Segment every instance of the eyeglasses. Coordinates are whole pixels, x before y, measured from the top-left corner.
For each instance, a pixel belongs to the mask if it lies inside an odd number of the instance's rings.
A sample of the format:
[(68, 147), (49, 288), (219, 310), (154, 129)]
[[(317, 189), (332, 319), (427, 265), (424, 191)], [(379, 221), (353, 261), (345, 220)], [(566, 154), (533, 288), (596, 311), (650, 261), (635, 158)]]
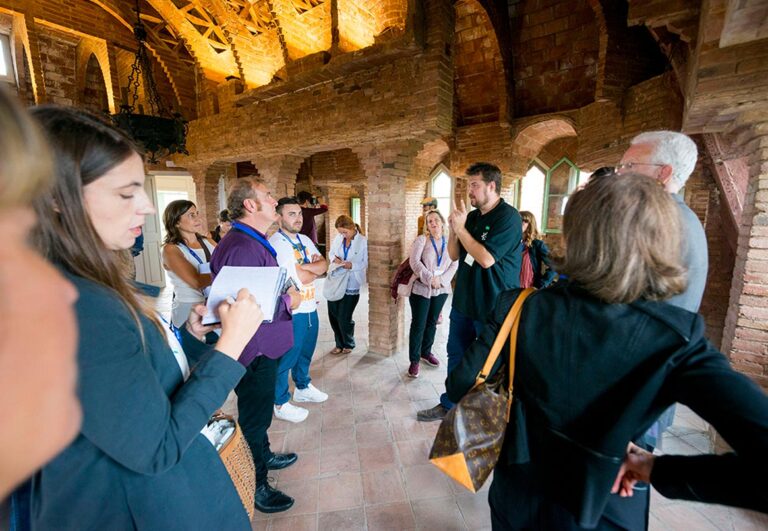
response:
[(647, 166), (662, 167), (667, 165), (665, 164), (652, 163), (636, 162), (628, 162), (619, 164), (615, 167), (615, 171), (617, 172), (631, 171), (634, 167), (639, 166)]

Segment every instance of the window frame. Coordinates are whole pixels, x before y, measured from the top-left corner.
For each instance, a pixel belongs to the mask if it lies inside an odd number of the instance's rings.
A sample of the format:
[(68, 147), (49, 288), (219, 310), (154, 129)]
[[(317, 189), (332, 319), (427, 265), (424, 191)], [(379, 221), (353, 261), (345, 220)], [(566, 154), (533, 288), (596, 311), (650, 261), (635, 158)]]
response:
[(428, 196), (438, 199), (434, 192), (434, 184), (436, 179), (443, 173), (448, 176), (450, 183), (450, 190), (448, 198), (448, 211), (440, 213), (446, 218), (451, 214), (454, 202), (456, 201), (455, 195), (456, 187), (456, 180), (450, 171), (444, 164), (440, 163), (434, 168), (430, 174), (429, 183), (429, 191)]
[(350, 216), (354, 222), (360, 226), (362, 226), (362, 222), (361, 218), (362, 212), (362, 205), (361, 198), (357, 196), (352, 196), (354, 197), (350, 197)]
[[(545, 234), (558, 234), (562, 233), (562, 227), (558, 228), (548, 228), (549, 209), (550, 197), (562, 197), (566, 200), (573, 192), (578, 184), (578, 180), (580, 168), (566, 156), (560, 159), (547, 170), (545, 178), (544, 200), (541, 227), (541, 232)], [(550, 194), (550, 183), (552, 173), (563, 164), (567, 164), (570, 168), (568, 182), (567, 193), (563, 194)]]
[(2, 49), (0, 52), (3, 56), (3, 60), (6, 65), (8, 71), (6, 75), (0, 75), (0, 82), (5, 82), (15, 87), (17, 86), (16, 69), (13, 50), (13, 40), (11, 34), (2, 32), (0, 32), (0, 41), (2, 41)]

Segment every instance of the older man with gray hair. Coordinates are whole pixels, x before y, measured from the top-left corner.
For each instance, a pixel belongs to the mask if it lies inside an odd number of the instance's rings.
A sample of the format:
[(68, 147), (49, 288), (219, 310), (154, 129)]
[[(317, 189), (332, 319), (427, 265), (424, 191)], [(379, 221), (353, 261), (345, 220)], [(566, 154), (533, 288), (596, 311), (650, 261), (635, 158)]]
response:
[(666, 302), (693, 312), (698, 312), (705, 286), (708, 268), (707, 242), (703, 228), (698, 218), (686, 204), (679, 193), (694, 170), (697, 158), (697, 146), (688, 136), (681, 133), (669, 131), (656, 131), (641, 134), (632, 139), (630, 148), (626, 151), (617, 169), (617, 173), (628, 172), (640, 173), (657, 179), (673, 197), (679, 207), (685, 242), (684, 261), (688, 271), (688, 284), (686, 290), (681, 294), (671, 298)]
[[(617, 173), (635, 173), (649, 176), (657, 180), (674, 199), (679, 208), (684, 245), (683, 258), (688, 271), (688, 283), (684, 292), (667, 300), (670, 304), (692, 312), (698, 312), (705, 286), (708, 268), (708, 254), (706, 237), (699, 219), (685, 203), (680, 193), (694, 169), (697, 158), (697, 145), (687, 136), (681, 133), (668, 131), (654, 131), (640, 134), (632, 139), (630, 147), (625, 153), (616, 169)], [(648, 524), (650, 493), (648, 484), (637, 483), (632, 498), (611, 497), (605, 509), (604, 517), (621, 528), (631, 530), (647, 530)], [(660, 445), (663, 432), (673, 423), (675, 410), (674, 406), (663, 413), (645, 434), (634, 442), (648, 450), (652, 450)]]

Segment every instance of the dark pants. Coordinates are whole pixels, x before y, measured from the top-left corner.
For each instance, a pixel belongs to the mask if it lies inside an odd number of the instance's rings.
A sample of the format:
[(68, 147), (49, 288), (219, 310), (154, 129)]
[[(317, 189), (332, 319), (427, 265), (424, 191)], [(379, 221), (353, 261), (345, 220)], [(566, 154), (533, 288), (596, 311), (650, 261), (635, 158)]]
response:
[[(450, 372), (459, 365), (465, 352), (476, 339), (479, 335), (484, 323), (472, 319), (454, 308), (450, 314), (450, 323), (447, 347), (448, 360), (447, 367), (447, 372)], [(443, 393), (440, 398), (440, 402), (445, 408), (449, 409), (453, 408), (454, 403), (449, 400), (447, 394)]]
[(336, 347), (351, 349), (355, 348), (354, 330), (355, 323), (352, 319), (353, 314), (360, 298), (359, 294), (345, 294), (343, 298), (337, 301), (328, 301), (329, 320), (334, 333)]
[[(544, 488), (532, 464), (510, 466), (497, 465), (494, 471), (493, 481), (489, 491), (489, 501), (493, 531), (524, 530), (543, 530), (573, 531), (586, 529), (578, 525), (571, 513), (562, 506), (552, 501), (543, 494)], [(603, 517), (599, 521), (595, 529), (602, 531), (618, 531), (626, 529)]]
[(430, 355), (436, 332), (437, 321), (444, 304), (447, 299), (448, 295), (444, 294), (428, 298), (414, 294), (410, 294), (409, 299), (412, 316), (409, 334), (409, 358), (411, 363), (417, 363), (421, 357)]
[(271, 424), (272, 419), (277, 369), (279, 360), (275, 360), (259, 355), (247, 368), (245, 374), (235, 389), (238, 399), (239, 424), (252, 452), (255, 465), (257, 486), (267, 481), (267, 471), (266, 462), (271, 454), (267, 431)]

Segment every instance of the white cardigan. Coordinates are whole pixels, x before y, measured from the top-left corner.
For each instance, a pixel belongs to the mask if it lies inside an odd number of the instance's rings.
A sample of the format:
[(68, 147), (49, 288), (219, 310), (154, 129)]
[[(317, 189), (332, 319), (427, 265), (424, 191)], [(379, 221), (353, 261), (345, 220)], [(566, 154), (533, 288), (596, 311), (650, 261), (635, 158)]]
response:
[[(351, 273), (352, 273), (347, 290), (356, 290), (366, 284), (366, 274), (368, 263), (368, 257), (367, 240), (362, 234), (358, 232), (353, 239), (348, 253), (347, 260), (352, 263)], [(344, 238), (341, 234), (337, 234), (332, 243), (328, 257), (329, 264), (333, 262), (334, 257), (338, 257), (344, 261), (344, 254), (342, 244)]]

